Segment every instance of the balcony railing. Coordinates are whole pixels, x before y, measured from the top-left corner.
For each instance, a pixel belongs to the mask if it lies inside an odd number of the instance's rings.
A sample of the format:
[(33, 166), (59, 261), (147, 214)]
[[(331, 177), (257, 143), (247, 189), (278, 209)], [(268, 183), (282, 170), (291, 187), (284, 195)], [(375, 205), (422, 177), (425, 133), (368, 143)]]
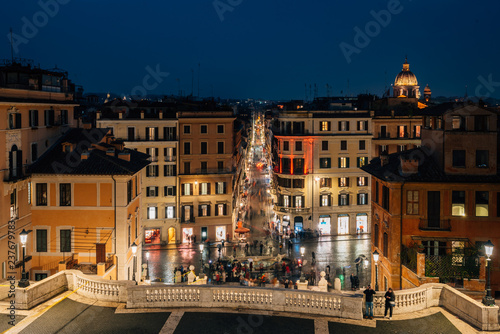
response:
[(213, 169), (205, 169), (199, 168), (194, 170), (194, 173), (190, 173), (192, 174), (228, 174), (234, 172), (235, 172), (235, 168), (231, 168)]
[(296, 208), (290, 207), (276, 206), (275, 204), (274, 209), (275, 211), (279, 211), (280, 212), (293, 214), (302, 213), (308, 213), (310, 212), (310, 208)]
[(165, 156), (164, 159), (165, 162), (175, 162), (176, 160), (176, 156)]
[(419, 228), (420, 230), (441, 231), (451, 231), (451, 224), (450, 219), (422, 219), (421, 217), (419, 224)]
[(375, 139), (389, 139), (390, 137), (390, 133), (388, 132), (384, 133), (380, 132), (378, 134), (378, 138)]

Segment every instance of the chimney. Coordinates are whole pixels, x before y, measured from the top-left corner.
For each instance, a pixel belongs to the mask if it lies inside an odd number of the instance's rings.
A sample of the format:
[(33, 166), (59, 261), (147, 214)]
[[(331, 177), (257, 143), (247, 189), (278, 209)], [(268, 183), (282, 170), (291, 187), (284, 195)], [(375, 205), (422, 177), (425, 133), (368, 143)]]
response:
[(119, 114), (119, 119), (123, 119), (123, 112), (120, 111)]
[(145, 111), (143, 110), (141, 110), (140, 115), (141, 119), (145, 119), (144, 118)]
[(118, 154), (118, 158), (119, 158), (126, 161), (130, 161), (130, 153), (128, 152), (121, 152)]
[(159, 119), (163, 119), (163, 111), (161, 110), (159, 110)]
[(81, 155), (81, 160), (87, 160), (89, 158), (90, 154), (90, 152), (86, 151), (84, 152), (82, 152)]
[(97, 120), (101, 119), (101, 113), (102, 112), (98, 111), (96, 113), (96, 118)]
[(402, 155), (400, 156), (401, 170), (401, 171), (403, 175), (409, 175), (418, 173), (419, 160), (417, 159), (412, 159), (407, 156), (406, 157)]
[(381, 166), (384, 166), (388, 164), (389, 162), (389, 157), (387, 153), (387, 151), (386, 153), (385, 151), (380, 154), (380, 158)]

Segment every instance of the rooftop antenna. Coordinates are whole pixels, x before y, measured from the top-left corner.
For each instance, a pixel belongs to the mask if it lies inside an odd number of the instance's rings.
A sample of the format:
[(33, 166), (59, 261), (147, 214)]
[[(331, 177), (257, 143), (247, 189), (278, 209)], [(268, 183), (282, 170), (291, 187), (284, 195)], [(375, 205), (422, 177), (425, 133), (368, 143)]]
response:
[(11, 49), (11, 59), (12, 63), (14, 62), (13, 49), (13, 31), (11, 27), (10, 29)]

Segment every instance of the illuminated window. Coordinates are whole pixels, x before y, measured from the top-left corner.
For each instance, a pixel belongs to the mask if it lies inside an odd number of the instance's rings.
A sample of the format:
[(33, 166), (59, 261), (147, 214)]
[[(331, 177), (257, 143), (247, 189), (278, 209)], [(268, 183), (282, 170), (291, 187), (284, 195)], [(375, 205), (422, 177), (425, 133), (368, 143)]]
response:
[(288, 195), (284, 195), (283, 198), (283, 206), (286, 207), (290, 207), (290, 197)]
[(357, 180), (357, 185), (360, 186), (367, 186), (368, 184), (368, 177), (358, 177)]
[(166, 209), (166, 218), (171, 219), (171, 218), (175, 218), (175, 212), (174, 208), (176, 207), (172, 206), (167, 206)]
[(455, 216), (465, 216), (465, 191), (452, 191), (452, 215)]
[(328, 121), (321, 121), (320, 124), (320, 131), (331, 131), (331, 123)]
[(210, 184), (208, 183), (200, 183), (200, 195), (209, 195), (209, 189)]
[(349, 178), (347, 177), (342, 177), (338, 179), (339, 181), (339, 182), (338, 186), (341, 187), (349, 187)]
[(324, 207), (332, 205), (330, 204), (331, 200), (331, 195), (321, 195), (321, 206)]
[(409, 190), (407, 192), (407, 214), (412, 215), (418, 215), (419, 213), (419, 191)]
[(339, 168), (349, 168), (349, 157), (339, 157), (338, 160), (339, 164)]
[(476, 216), (485, 217), (489, 216), (489, 207), (488, 209), (489, 203), (489, 193), (486, 191), (476, 191), (475, 194), (476, 199), (475, 206), (476, 212)]
[(340, 194), (339, 197), (339, 206), (348, 206), (349, 204), (349, 195), (347, 194)]
[(357, 168), (362, 167), (368, 163), (368, 158), (366, 157), (358, 157), (357, 160)]
[(368, 194), (366, 193), (360, 193), (358, 194), (357, 195), (357, 205), (367, 205), (368, 203)]
[(331, 168), (331, 158), (320, 158), (320, 168)]
[(157, 219), (157, 207), (151, 206), (149, 206), (147, 212), (147, 219)]
[(293, 197), (295, 198), (295, 208), (302, 208), (303, 204), (303, 196), (297, 196)]

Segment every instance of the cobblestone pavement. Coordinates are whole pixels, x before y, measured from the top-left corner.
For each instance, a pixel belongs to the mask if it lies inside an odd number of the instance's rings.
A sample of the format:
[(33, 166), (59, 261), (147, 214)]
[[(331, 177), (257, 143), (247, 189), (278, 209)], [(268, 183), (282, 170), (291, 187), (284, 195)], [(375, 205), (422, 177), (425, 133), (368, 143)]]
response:
[(214, 309), (209, 311), (197, 309), (177, 309), (173, 310), (159, 309), (148, 310), (144, 309), (126, 309), (124, 304), (112, 303), (99, 303), (74, 294), (61, 300), (60, 296), (29, 312), (30, 314), (6, 333), (46, 334), (59, 333), (77, 334), (82, 333), (148, 333), (177, 334), (206, 333), (222, 334), (265, 333), (298, 333), (302, 334), (311, 333), (320, 334), (331, 333), (378, 333), (382, 334), (399, 333), (424, 333), (428, 334), (441, 333), (451, 334), (460, 333), (480, 333), (462, 321), (440, 308), (436, 307), (406, 315), (395, 315), (392, 320), (377, 318), (373, 320), (352, 320), (278, 312), (255, 311), (231, 309)]

